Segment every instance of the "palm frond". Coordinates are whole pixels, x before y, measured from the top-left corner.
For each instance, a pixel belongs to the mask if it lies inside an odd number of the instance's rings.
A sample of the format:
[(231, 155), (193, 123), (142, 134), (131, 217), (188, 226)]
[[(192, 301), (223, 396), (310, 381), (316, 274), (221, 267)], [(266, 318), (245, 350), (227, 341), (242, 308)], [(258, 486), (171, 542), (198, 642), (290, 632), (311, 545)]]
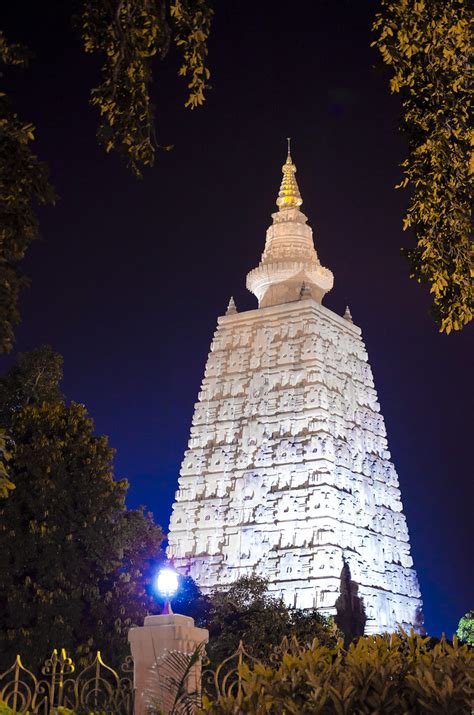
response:
[(193, 672), (199, 665), (204, 655), (204, 643), (197, 646), (192, 653), (188, 654), (176, 651), (171, 651), (158, 658), (150, 670), (150, 674), (145, 693), (145, 700), (149, 712), (158, 715), (163, 712), (169, 712), (169, 715), (194, 715), (195, 707), (200, 704), (201, 693), (198, 673)]

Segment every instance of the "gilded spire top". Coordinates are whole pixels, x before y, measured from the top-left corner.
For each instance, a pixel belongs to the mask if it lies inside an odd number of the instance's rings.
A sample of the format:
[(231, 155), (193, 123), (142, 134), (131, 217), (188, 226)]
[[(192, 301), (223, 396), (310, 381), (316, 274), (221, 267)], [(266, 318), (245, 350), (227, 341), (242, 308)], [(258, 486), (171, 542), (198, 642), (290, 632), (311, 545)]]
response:
[(299, 190), (295, 175), (296, 173), (296, 167), (293, 162), (291, 155), (291, 147), (290, 145), (291, 139), (287, 137), (288, 145), (288, 152), (286, 162), (282, 167), (283, 177), (278, 197), (276, 203), (280, 210), (291, 208), (298, 208), (302, 203), (302, 199)]

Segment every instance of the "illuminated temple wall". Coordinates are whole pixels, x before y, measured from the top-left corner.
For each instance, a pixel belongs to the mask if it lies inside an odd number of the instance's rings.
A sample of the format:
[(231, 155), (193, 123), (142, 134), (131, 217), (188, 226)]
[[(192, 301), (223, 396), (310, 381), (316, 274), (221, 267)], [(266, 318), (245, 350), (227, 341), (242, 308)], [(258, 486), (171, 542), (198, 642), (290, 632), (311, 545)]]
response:
[[(384, 425), (360, 329), (353, 324), (348, 313), (343, 318), (321, 305), (321, 297), (332, 285), (332, 274), (322, 267), (320, 286), (314, 268), (316, 253), (308, 259), (308, 245), (292, 256), (295, 273), (283, 280), (290, 293), (297, 284), (300, 296), (282, 303), (281, 265), (277, 255), (269, 255), (269, 244), (275, 243), (275, 225), (286, 222), (285, 235), (300, 231), (312, 240), (312, 234), (298, 205), (281, 208), (267, 234), (267, 247), (258, 270), (267, 276), (265, 286), (257, 288), (260, 308), (237, 314), (233, 306), (218, 321), (194, 415), (188, 449), (183, 460), (169, 532), (169, 553), (178, 569), (192, 576), (204, 592), (227, 586), (242, 575), (258, 574), (269, 579), (270, 590), (283, 597), (287, 604), (301, 608), (317, 607), (326, 613), (335, 613), (343, 564), (348, 564), (367, 616), (366, 633), (378, 632), (418, 623), (421, 602), (395, 468), (390, 459)], [(249, 274), (248, 286), (255, 289), (255, 271)], [(285, 266), (290, 265), (287, 239)], [(276, 286), (267, 278), (277, 274)]]

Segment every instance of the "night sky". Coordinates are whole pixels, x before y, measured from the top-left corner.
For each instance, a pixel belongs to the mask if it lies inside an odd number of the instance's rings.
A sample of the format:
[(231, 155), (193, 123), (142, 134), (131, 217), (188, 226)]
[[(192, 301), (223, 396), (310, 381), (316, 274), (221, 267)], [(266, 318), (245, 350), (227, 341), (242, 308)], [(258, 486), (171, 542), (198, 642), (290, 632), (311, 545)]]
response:
[[(399, 249), (414, 239), (400, 228), (407, 195), (394, 189), (407, 146), (398, 131), (399, 98), (391, 96), (375, 50), (370, 48), (370, 27), (377, 3), (361, 0), (278, 3), (218, 1), (209, 58), (213, 89), (202, 109), (184, 110), (185, 86), (176, 76), (177, 58), (173, 55), (157, 67), (156, 105), (159, 142), (174, 145), (173, 152), (159, 154), (155, 167), (136, 181), (117, 157), (106, 155), (95, 141), (96, 111), (88, 105), (89, 89), (99, 82), (98, 61), (85, 55), (70, 23), (71, 3), (48, 0), (42, 3), (8, 3), (2, 23), (11, 41), (25, 41), (37, 54), (28, 71), (10, 72), (7, 83), (20, 114), (37, 126), (36, 151), (51, 167), (52, 180), (60, 197), (57, 206), (40, 211), (42, 240), (32, 247), (24, 266), (33, 283), (22, 299), (22, 322), (16, 334), (19, 352), (47, 342), (64, 355), (66, 396), (87, 405), (99, 433), (106, 433), (116, 450), (116, 476), (130, 479), (129, 506), (147, 505), (166, 530), (177, 479), (213, 331), (232, 294), (240, 311), (257, 307), (254, 297), (245, 290), (245, 274), (258, 264), (280, 182), (288, 135), (292, 137), (297, 177), (320, 259), (335, 274), (335, 285), (324, 304), (341, 315), (347, 302), (365, 339), (388, 432), (389, 445), (399, 476), (416, 569), (420, 580), (427, 627), (431, 634), (453, 633), (461, 616), (473, 606), (472, 570), (472, 326), (449, 337), (440, 334), (429, 315), (429, 292), (412, 281)], [(0, 366), (5, 371), (14, 358), (3, 357)]]

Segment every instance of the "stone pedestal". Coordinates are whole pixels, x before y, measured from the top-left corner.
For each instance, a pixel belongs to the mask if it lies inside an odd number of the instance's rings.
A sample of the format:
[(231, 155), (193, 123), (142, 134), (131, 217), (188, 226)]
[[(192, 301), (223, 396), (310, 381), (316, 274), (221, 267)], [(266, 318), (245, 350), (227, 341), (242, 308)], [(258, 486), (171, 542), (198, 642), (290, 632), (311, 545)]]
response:
[[(192, 618), (177, 614), (147, 616), (143, 627), (131, 628), (128, 636), (134, 663), (135, 715), (145, 715), (148, 705), (152, 702), (157, 704), (165, 715), (170, 711), (175, 695), (163, 686), (171, 667), (166, 657), (173, 652), (192, 654), (199, 645), (208, 642), (208, 630), (196, 627)], [(188, 693), (200, 692), (201, 667), (199, 662), (190, 672), (187, 683)], [(180, 674), (170, 671), (174, 678), (181, 678)]]

